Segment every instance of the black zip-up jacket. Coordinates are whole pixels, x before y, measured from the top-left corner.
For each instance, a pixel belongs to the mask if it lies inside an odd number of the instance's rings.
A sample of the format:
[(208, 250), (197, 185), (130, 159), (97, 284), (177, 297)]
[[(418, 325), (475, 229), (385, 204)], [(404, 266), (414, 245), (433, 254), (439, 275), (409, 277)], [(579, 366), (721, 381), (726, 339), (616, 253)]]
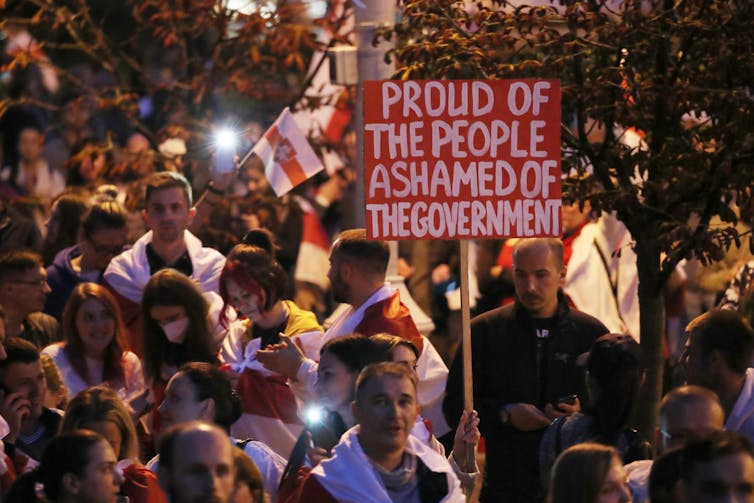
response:
[[(496, 501), (533, 503), (542, 498), (544, 492), (539, 483), (538, 448), (543, 431), (523, 432), (501, 422), (499, 413), (504, 404), (523, 403), (535, 404), (542, 411), (547, 403), (555, 404), (559, 398), (576, 393), (583, 402), (585, 395), (585, 382), (583, 370), (576, 365), (576, 357), (589, 350), (595, 338), (608, 333), (608, 329), (596, 318), (569, 308), (563, 296), (559, 292), (559, 303), (550, 335), (546, 340), (538, 339), (533, 320), (519, 303), (495, 309), (474, 318), (471, 323), (474, 406), (479, 413), (481, 433), (485, 439), (486, 451), (486, 472), (481, 501)], [(444, 414), (450, 425), (457, 425), (463, 408), (462, 353), (460, 348), (450, 369), (443, 406)]]

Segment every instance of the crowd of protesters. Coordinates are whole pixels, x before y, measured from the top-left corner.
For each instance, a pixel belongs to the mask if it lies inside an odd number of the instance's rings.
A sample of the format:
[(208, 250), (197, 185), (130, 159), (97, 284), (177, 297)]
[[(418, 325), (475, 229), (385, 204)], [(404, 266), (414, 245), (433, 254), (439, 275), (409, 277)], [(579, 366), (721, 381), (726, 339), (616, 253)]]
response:
[[(365, 229), (344, 229), (344, 201), (355, 176), (348, 164), (307, 181), (292, 193), (277, 198), (266, 179), (264, 166), (254, 157), (233, 172), (216, 171), (206, 148), (189, 133), (186, 115), (168, 105), (148, 118), (159, 133), (150, 140), (123, 116), (103, 112), (79, 95), (61, 97), (58, 115), (25, 104), (10, 108), (0, 121), (0, 440), (0, 501), (105, 502), (462, 502), (697, 502), (754, 500), (754, 332), (751, 327), (754, 259), (730, 255), (724, 271), (685, 264), (673, 274), (666, 290), (668, 376), (655, 438), (646, 438), (633, 429), (646, 366), (639, 343), (636, 263), (629, 246), (630, 237), (613, 215), (593, 215), (589, 205), (563, 204), (563, 239), (539, 238), (471, 243), (473, 394), (476, 411), (464, 410), (463, 360), (456, 348), (460, 330), (458, 258), (452, 242), (403, 242), (395, 262), (417, 304), (431, 316), (435, 329), (421, 334), (405, 301), (386, 279), (391, 256), (387, 243), (367, 239)], [(317, 252), (329, 257), (329, 270), (316, 261)]]

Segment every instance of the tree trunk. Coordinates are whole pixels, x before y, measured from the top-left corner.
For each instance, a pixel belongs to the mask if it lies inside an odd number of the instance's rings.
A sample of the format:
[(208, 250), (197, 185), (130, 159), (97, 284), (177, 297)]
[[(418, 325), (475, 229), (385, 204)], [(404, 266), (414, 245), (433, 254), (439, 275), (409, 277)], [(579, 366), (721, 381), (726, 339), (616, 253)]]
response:
[(653, 440), (658, 405), (662, 396), (664, 359), (664, 348), (663, 344), (665, 329), (664, 300), (662, 287), (659, 283), (660, 259), (660, 250), (656, 243), (646, 238), (636, 240), (637, 265), (639, 285), (638, 290), (640, 309), (640, 322), (641, 344), (646, 372), (646, 380), (640, 398), (637, 413), (637, 425), (640, 432), (649, 440)]

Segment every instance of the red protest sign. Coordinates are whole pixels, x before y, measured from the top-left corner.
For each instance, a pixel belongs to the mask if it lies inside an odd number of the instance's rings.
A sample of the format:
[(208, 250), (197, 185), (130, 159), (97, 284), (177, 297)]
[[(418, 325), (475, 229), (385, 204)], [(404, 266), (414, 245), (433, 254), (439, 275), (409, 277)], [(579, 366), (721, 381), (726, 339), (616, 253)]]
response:
[(364, 83), (364, 150), (367, 233), (372, 239), (442, 239), (549, 236), (560, 237), (561, 179), (560, 160), (560, 88), (558, 80), (522, 80), (460, 81), (368, 81)]

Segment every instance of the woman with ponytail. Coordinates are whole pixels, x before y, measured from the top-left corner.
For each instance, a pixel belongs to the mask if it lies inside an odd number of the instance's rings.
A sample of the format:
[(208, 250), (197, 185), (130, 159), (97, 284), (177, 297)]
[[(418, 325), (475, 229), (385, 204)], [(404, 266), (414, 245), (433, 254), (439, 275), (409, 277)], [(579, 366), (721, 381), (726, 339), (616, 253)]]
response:
[(117, 467), (117, 459), (109, 443), (99, 434), (85, 430), (77, 430), (62, 434), (52, 439), (47, 446), (37, 469), (20, 477), (11, 489), (7, 501), (11, 503), (27, 503), (39, 501), (48, 501), (52, 503), (117, 503), (121, 501), (120, 488), (122, 477)]
[[(227, 376), (215, 366), (207, 363), (195, 362), (183, 365), (167, 384), (165, 398), (159, 408), (160, 413), (166, 428), (187, 422), (199, 420), (215, 423), (229, 433), (232, 424), (236, 422), (241, 415), (242, 409), (241, 401), (235, 393)], [(262, 474), (264, 489), (270, 496), (270, 501), (276, 501), (277, 488), (285, 465), (285, 460), (276, 454), (264, 443), (251, 439), (235, 439), (231, 436), (231, 441), (248, 455), (257, 466)], [(154, 472), (158, 471), (159, 455), (148, 462), (148, 467)]]

